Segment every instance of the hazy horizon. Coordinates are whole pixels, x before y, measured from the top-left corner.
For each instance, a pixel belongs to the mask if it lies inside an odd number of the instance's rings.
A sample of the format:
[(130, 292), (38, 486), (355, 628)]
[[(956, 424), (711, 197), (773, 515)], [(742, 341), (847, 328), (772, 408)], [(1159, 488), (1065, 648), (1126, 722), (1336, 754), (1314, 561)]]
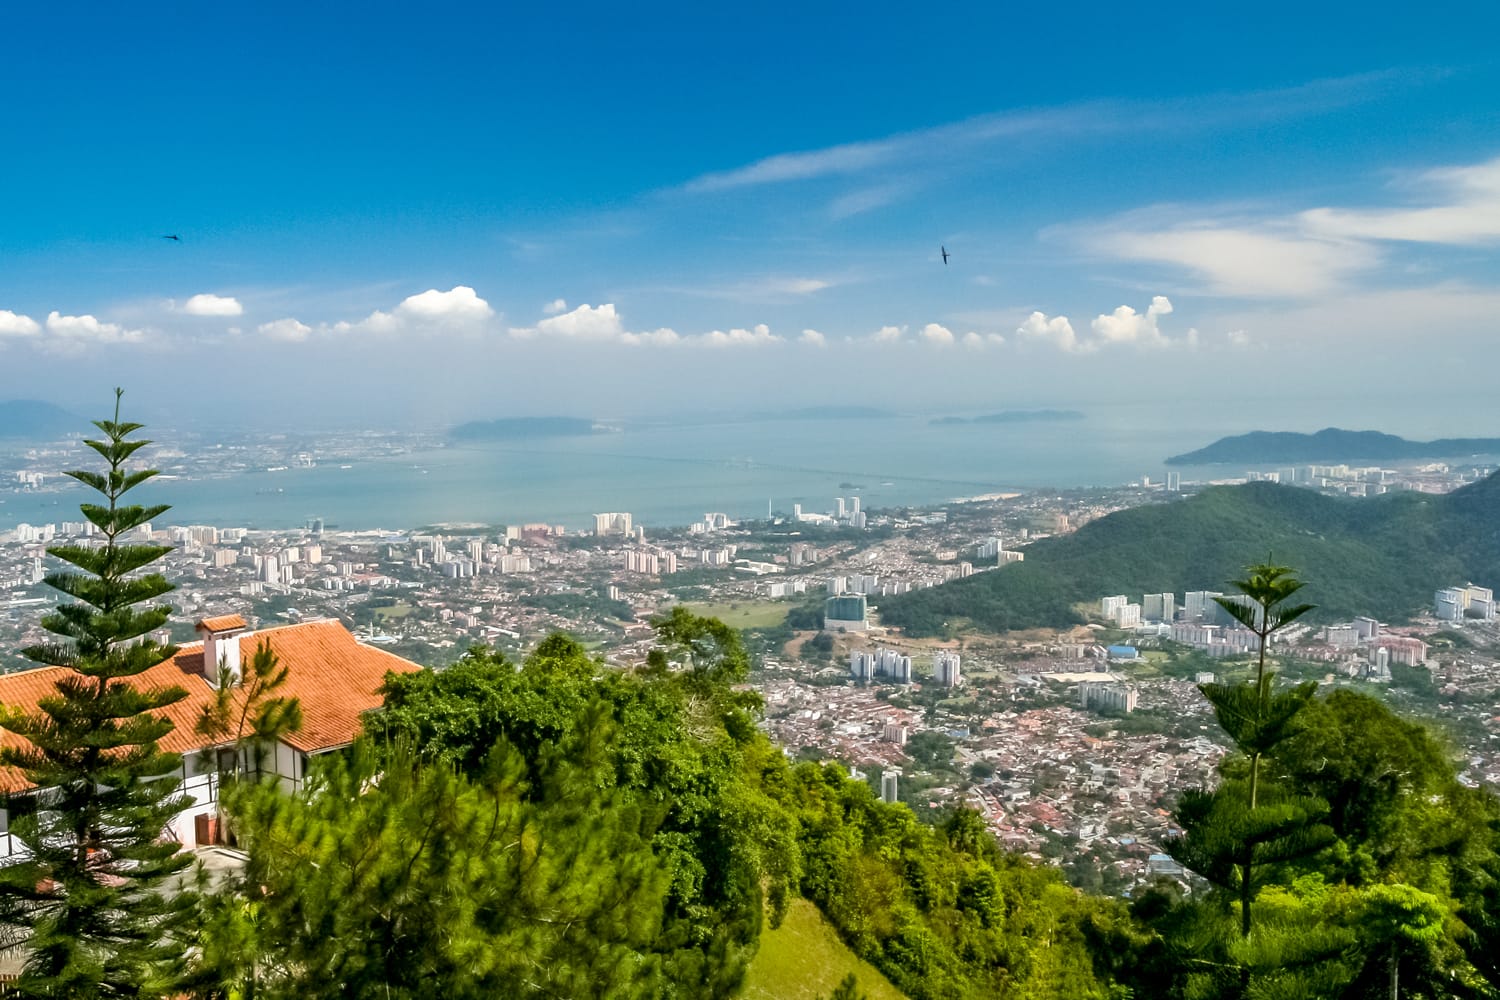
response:
[[(1390, 23), (1329, 8), (1160, 9), (1152, 19), (958, 7), (932, 18), (877, 4), (852, 25), (830, 11), (579, 8), (567, 16), (459, 5), (430, 25), (378, 6), (356, 16), (271, 6), (96, 13), (83, 23), (40, 7), (10, 15), (9, 124), (41, 153), (8, 157), (0, 193), (0, 396), (50, 399), (86, 415), (123, 384), (143, 420), (243, 427), (439, 426), (501, 416), (564, 414), (636, 418), (858, 404), (929, 414), (1172, 400), (1187, 420), (1202, 406), (1244, 410), (1244, 427), (1368, 427), (1412, 436), (1466, 421), (1500, 386), (1489, 357), (1500, 304), (1499, 64), (1487, 44), (1500, 15), (1475, 12), (1462, 33), (1437, 18)], [(47, 39), (69, 38), (67, 72), (58, 72)], [(1327, 414), (1289, 424), (1276, 407)]]

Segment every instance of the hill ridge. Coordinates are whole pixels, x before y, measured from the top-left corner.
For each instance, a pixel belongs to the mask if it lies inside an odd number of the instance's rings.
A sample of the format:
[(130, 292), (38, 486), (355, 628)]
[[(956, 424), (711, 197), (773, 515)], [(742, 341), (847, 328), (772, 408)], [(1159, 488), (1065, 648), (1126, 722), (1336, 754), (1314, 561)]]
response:
[(1387, 461), (1468, 456), (1479, 454), (1500, 454), (1500, 438), (1448, 438), (1429, 441), (1415, 441), (1378, 431), (1354, 431), (1328, 427), (1314, 433), (1257, 431), (1221, 438), (1206, 447), (1166, 458), (1167, 465), (1254, 464), (1362, 460)]
[(1500, 586), (1500, 472), (1449, 494), (1395, 493), (1363, 499), (1326, 496), (1307, 489), (1262, 482), (1211, 488), (1181, 500), (1118, 511), (1070, 533), (1031, 544), (1024, 563), (882, 601), (881, 620), (916, 635), (949, 632), (960, 618), (996, 631), (1077, 624), (1083, 621), (1072, 606), (1108, 595), (1223, 588), (1247, 564), (1267, 558), (1295, 567), (1308, 584), (1304, 595), (1318, 607), (1314, 621), (1369, 615), (1391, 621), (1405, 620), (1430, 604), (1435, 588), (1465, 581)]

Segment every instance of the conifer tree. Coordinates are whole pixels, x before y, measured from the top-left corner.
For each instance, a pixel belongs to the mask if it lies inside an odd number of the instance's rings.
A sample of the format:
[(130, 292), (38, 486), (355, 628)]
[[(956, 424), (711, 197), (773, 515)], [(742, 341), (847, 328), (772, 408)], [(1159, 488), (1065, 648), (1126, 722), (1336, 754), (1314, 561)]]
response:
[[(195, 724), (195, 732), (213, 745), (204, 753), (214, 754), (212, 747), (231, 744), (235, 751), (236, 767), (258, 773), (266, 748), (283, 736), (301, 729), (303, 717), (300, 699), (277, 694), (290, 677), (289, 669), (281, 664), (267, 639), (262, 637), (247, 668), (238, 682), (226, 664), (220, 664), (214, 695)], [(220, 778), (233, 778), (237, 772), (231, 771)]]
[[(1276, 690), (1276, 672), (1266, 670), (1270, 637), (1313, 609), (1312, 605), (1289, 603), (1303, 585), (1290, 568), (1267, 563), (1248, 566), (1246, 578), (1233, 583), (1244, 599), (1215, 598), (1224, 610), (1257, 636), (1259, 648), (1254, 680), (1246, 683), (1200, 685), (1200, 689), (1214, 708), (1217, 719), (1243, 757), (1246, 774), (1231, 773), (1214, 791), (1187, 791), (1183, 795), (1175, 814), (1185, 833), (1167, 846), (1180, 862), (1238, 901), (1240, 946), (1232, 948), (1241, 995), (1248, 995), (1256, 950), (1251, 945), (1253, 904), (1260, 890), (1280, 868), (1321, 851), (1335, 838), (1323, 821), (1328, 805), (1316, 797), (1298, 794), (1294, 788), (1268, 787), (1261, 774), (1263, 758), (1297, 733), (1297, 717), (1313, 697), (1317, 686), (1308, 682), (1286, 691)], [(1269, 964), (1286, 965), (1285, 957)]]
[(526, 781), (527, 761), (502, 741), (491, 752), (473, 781), (443, 760), (423, 760), (401, 743), (383, 750), (363, 739), (345, 756), (321, 760), (303, 792), (290, 797), (271, 784), (238, 783), (228, 795), (251, 860), (243, 879), (212, 903), (215, 924), (233, 937), (208, 941), (195, 996), (381, 1000), (589, 997), (643, 1000), (663, 995), (661, 960), (648, 949), (659, 932), (668, 875), (650, 850), (651, 816), (613, 790), (592, 783), (592, 760), (607, 753), (614, 734), (600, 712), (592, 711), (577, 738), (544, 753), (539, 781)]
[(63, 668), (52, 693), (40, 699), (35, 709), (0, 708), (0, 725), (27, 741), (0, 748), (0, 764), (17, 769), (29, 789), (7, 796), (13, 836), (23, 844), (22, 860), (0, 870), (0, 922), (18, 937), (27, 955), (16, 990), (22, 997), (159, 997), (171, 992), (182, 955), (170, 938), (185, 914), (186, 896), (163, 893), (165, 883), (190, 863), (163, 834), (171, 818), (187, 805), (175, 776), (181, 758), (160, 750), (158, 743), (174, 726), (161, 710), (186, 696), (182, 688), (142, 685), (132, 680), (176, 652), (150, 636), (166, 624), (171, 608), (156, 602), (174, 588), (160, 573), (142, 571), (168, 553), (169, 547), (125, 542), (128, 535), (169, 508), (122, 503), (125, 494), (157, 474), (153, 469), (126, 470), (129, 458), (149, 441), (129, 439), (141, 425), (119, 420), (121, 390), (116, 390), (114, 419), (94, 422), (103, 438), (84, 442), (105, 460), (107, 470), (66, 473), (102, 496), (103, 502), (81, 504), (82, 515), (98, 529), (100, 543), (51, 546), (47, 553), (75, 569), (50, 573), (44, 581), (69, 598), (41, 621), (58, 640), (23, 650), (30, 660)]

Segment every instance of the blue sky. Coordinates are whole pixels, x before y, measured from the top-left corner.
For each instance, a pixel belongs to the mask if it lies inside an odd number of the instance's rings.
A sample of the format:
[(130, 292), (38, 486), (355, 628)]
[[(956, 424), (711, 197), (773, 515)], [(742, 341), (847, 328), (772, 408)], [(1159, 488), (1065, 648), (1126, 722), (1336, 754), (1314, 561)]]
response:
[(1168, 397), (1185, 407), (1322, 399), (1327, 420), (1417, 432), (1469, 418), (1500, 386), (1493, 359), (1500, 304), (1500, 15), (1480, 4), (1409, 7), (1304, 3), (1204, 12), (1199, 5), (950, 5), (928, 12), (906, 5), (468, 5), (75, 5), (10, 5), (0, 16), (0, 119), (11, 146), (0, 166), (0, 397), (43, 396), (81, 407), (112, 386), (219, 371), (214, 392), (159, 394), (157, 418), (430, 424), (509, 412), (627, 415), (856, 401), (926, 412)]

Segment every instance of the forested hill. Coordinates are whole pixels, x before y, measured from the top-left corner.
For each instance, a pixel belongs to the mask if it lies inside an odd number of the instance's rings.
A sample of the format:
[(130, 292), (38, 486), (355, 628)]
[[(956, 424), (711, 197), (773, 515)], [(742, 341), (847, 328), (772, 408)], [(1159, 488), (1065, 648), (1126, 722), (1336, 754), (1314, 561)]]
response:
[(1206, 589), (1219, 590), (1247, 564), (1271, 555), (1276, 562), (1297, 567), (1320, 620), (1366, 614), (1397, 622), (1430, 605), (1437, 587), (1468, 582), (1500, 586), (1500, 477), (1499, 473), (1445, 496), (1401, 492), (1365, 499), (1333, 498), (1306, 489), (1263, 483), (1211, 488), (1181, 501), (1120, 511), (1089, 524), (1070, 535), (1039, 541), (1026, 550), (1026, 562), (880, 602), (881, 621), (919, 635), (940, 633), (964, 620), (991, 630), (1062, 626), (1082, 621), (1072, 605), (1109, 595)]
[(76, 432), (81, 423), (77, 417), (49, 403), (31, 400), (0, 401), (0, 438), (52, 439)]
[(1479, 454), (1500, 454), (1500, 438), (1442, 439), (1428, 442), (1412, 441), (1393, 435), (1372, 431), (1353, 431), (1328, 428), (1312, 434), (1258, 431), (1222, 438), (1207, 447), (1167, 458), (1168, 465), (1251, 464), (1362, 461), (1388, 461), (1469, 456)]

